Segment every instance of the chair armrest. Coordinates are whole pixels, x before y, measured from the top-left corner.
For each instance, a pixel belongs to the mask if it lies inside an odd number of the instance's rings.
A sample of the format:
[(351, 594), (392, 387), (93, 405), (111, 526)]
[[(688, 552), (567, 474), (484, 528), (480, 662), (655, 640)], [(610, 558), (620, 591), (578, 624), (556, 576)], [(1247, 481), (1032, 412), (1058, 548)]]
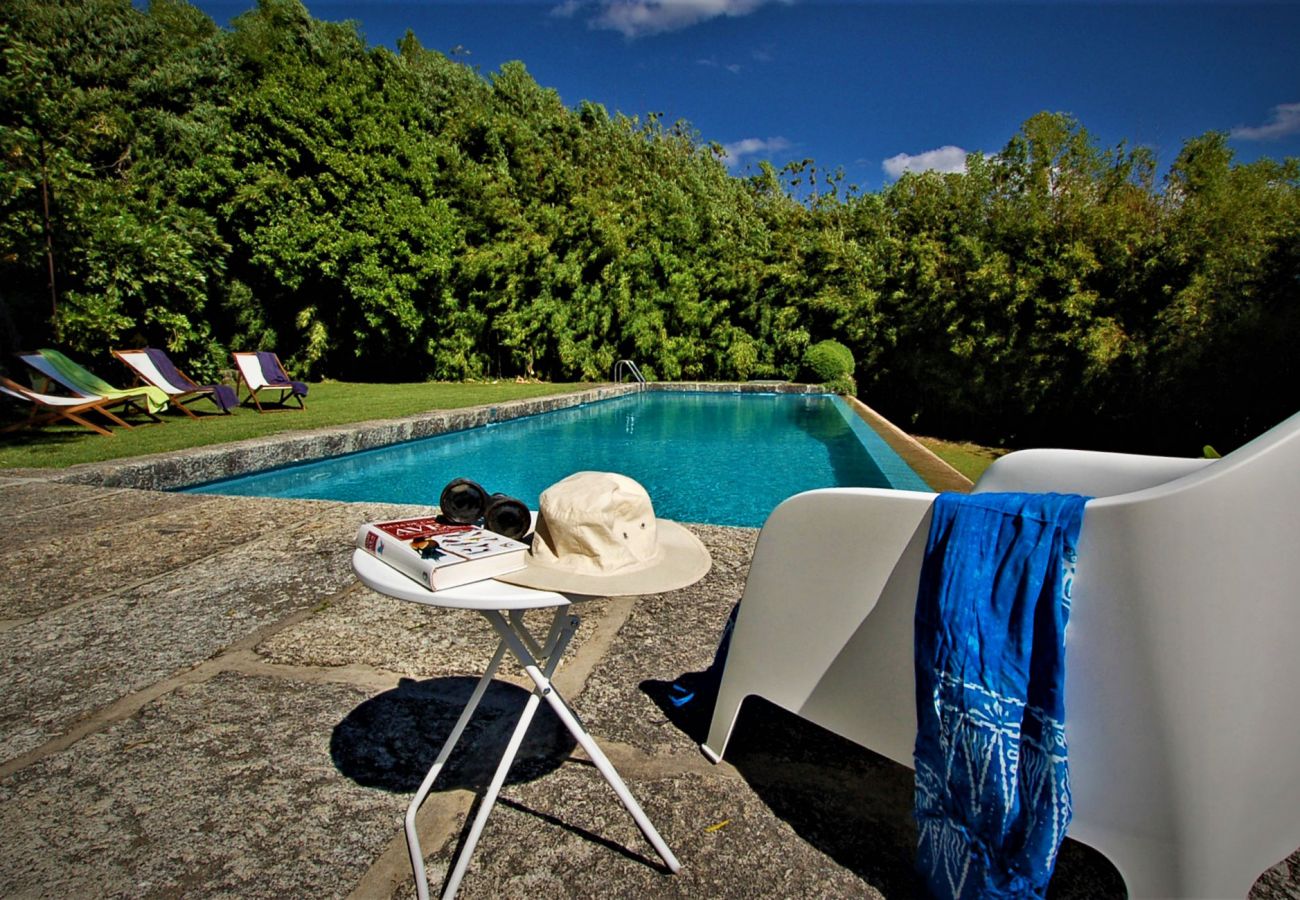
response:
[(1076, 493), (1096, 497), (1124, 494), (1160, 485), (1201, 470), (1217, 461), (1212, 459), (1168, 457), (1062, 449), (1033, 449), (1011, 453), (995, 461), (977, 481), (973, 492), (1011, 491)]
[(805, 492), (784, 502), (771, 514), (758, 540), (732, 637), (705, 752), (717, 760), (723, 752), (742, 699), (754, 694), (894, 759), (909, 760), (915, 733), (915, 707), (912, 682), (912, 624), (919, 573), (935, 493), (841, 488)]

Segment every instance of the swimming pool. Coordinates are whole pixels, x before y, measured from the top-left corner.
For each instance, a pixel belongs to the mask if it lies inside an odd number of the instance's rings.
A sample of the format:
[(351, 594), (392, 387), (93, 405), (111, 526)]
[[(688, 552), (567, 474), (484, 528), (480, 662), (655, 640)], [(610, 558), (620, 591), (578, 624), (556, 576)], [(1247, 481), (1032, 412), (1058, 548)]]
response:
[(924, 481), (837, 395), (654, 392), (636, 394), (477, 428), (187, 488), (187, 492), (289, 498), (436, 504), (443, 486), (455, 477), (472, 478), (491, 492), (506, 492), (535, 508), (542, 489), (576, 471), (588, 469), (622, 472), (642, 483), (650, 493), (658, 515), (680, 521), (759, 527), (774, 507), (794, 493), (819, 487), (856, 486), (929, 490)]

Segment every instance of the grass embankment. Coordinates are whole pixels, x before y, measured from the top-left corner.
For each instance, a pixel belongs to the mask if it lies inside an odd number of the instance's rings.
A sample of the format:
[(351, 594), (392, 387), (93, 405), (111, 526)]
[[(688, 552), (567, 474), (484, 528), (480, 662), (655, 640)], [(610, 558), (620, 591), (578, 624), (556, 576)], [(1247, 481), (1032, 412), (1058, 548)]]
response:
[[(113, 437), (105, 437), (75, 425), (45, 426), (0, 434), (0, 468), (39, 467), (59, 468), (79, 463), (97, 462), (229, 442), (284, 432), (405, 416), (435, 410), (463, 408), (588, 389), (591, 384), (483, 383), (454, 384), (446, 383), (380, 384), (325, 382), (310, 385), (306, 411), (291, 409), (260, 414), (251, 406), (242, 406), (230, 415), (206, 414), (217, 407), (204, 399), (191, 407), (203, 417), (197, 421), (174, 409), (160, 414), (165, 423), (160, 426), (139, 415), (127, 419), (138, 427), (128, 430), (113, 425)], [(101, 424), (109, 424), (93, 413), (88, 416)]]
[(994, 460), (1010, 451), (1002, 449), (986, 447), (967, 442), (956, 442), (927, 437), (915, 436), (916, 440), (959, 472), (972, 481), (976, 481), (983, 472)]

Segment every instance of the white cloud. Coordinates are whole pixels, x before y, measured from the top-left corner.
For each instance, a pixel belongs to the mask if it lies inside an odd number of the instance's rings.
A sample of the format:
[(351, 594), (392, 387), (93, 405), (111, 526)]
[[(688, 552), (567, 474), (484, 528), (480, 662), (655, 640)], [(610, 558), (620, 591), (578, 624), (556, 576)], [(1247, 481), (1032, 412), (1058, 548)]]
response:
[(582, 0), (566, 0), (550, 10), (550, 15), (559, 18), (570, 18), (574, 16), (578, 10), (583, 4)]
[(1263, 125), (1251, 127), (1239, 126), (1231, 130), (1230, 137), (1243, 140), (1269, 140), (1293, 134), (1300, 133), (1300, 103), (1279, 104), (1273, 108), (1271, 121)]
[(716, 59), (710, 58), (702, 58), (696, 60), (696, 64), (703, 67), (712, 68), (721, 68), (733, 74), (739, 74), (743, 67), (739, 64), (735, 63), (721, 64)]
[[(600, 0), (600, 11), (589, 23), (590, 27), (617, 31), (630, 39), (680, 30), (719, 17), (737, 17), (747, 15), (772, 0)], [(573, 0), (566, 0), (564, 7), (569, 7)]]
[(932, 170), (942, 173), (965, 173), (967, 151), (951, 144), (939, 148), (913, 155), (900, 153), (883, 161), (882, 168), (892, 178), (897, 179), (907, 172), (920, 172)]
[(742, 162), (745, 157), (778, 153), (791, 148), (791, 143), (783, 137), (773, 137), (768, 139), (748, 138), (722, 145), (725, 155), (724, 164), (730, 169), (734, 169)]

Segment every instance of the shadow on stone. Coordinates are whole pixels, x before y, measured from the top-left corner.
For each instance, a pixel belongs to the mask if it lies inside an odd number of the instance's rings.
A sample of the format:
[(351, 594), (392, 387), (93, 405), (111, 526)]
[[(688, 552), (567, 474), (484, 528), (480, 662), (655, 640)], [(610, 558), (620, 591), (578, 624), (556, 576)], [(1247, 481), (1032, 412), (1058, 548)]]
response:
[[(583, 840), (620, 855), (631, 861), (656, 869), (664, 874), (671, 874), (671, 870), (658, 858), (651, 858), (635, 851), (615, 841), (578, 826), (558, 817), (506, 797), (501, 797), (498, 801), (499, 805), (533, 817), (552, 826), (568, 832)], [(480, 796), (466, 819), (467, 823), (471, 822), (482, 800)], [(459, 844), (452, 858), (460, 852)], [(583, 765), (591, 765), (583, 761)]]
[[(914, 779), (912, 770), (815, 725), (759, 697), (749, 697), (741, 707), (725, 756), (773, 813), (789, 825), (803, 839), (891, 899), (927, 896), (914, 867), (917, 831), (913, 814)], [(724, 647), (708, 671), (686, 673), (672, 681), (646, 680), (639, 685), (671, 723), (697, 744), (706, 741), (719, 686)], [(1048, 896), (1054, 900), (1126, 897), (1126, 891), (1118, 871), (1099, 852), (1068, 838), (1062, 847)]]
[[(914, 779), (912, 770), (836, 735), (761, 699), (753, 696), (743, 703), (725, 756), (769, 808), (805, 840), (891, 898), (922, 897), (927, 895), (914, 869), (917, 830), (913, 816)], [(1120, 898), (1127, 896), (1121, 876), (1106, 858), (1088, 846), (1068, 839), (1064, 842), (1047, 896), (1056, 900)]]
[(719, 683), (719, 675), (712, 668), (706, 671), (685, 673), (672, 681), (665, 681), (649, 679), (640, 683), (639, 687), (663, 713), (670, 723), (696, 743), (702, 743), (706, 739), (716, 699)]
[(703, 743), (707, 737), (738, 608), (735, 604), (724, 626), (714, 659), (705, 671), (685, 673), (671, 681), (648, 679), (640, 683), (639, 687), (660, 709), (671, 723), (697, 744)]
[[(478, 682), (473, 677), (450, 677), (421, 681), (403, 679), (396, 688), (365, 701), (346, 716), (332, 731), (330, 755), (339, 772), (362, 786), (397, 792), (414, 792), (419, 787)], [(486, 787), (505, 750), (510, 735), (530, 693), (521, 687), (493, 680), (439, 778), (434, 791), (463, 788), (477, 790)], [(576, 743), (547, 705), (542, 704), (533, 720), (505, 783), (512, 784), (531, 781), (555, 769), (570, 755)]]

